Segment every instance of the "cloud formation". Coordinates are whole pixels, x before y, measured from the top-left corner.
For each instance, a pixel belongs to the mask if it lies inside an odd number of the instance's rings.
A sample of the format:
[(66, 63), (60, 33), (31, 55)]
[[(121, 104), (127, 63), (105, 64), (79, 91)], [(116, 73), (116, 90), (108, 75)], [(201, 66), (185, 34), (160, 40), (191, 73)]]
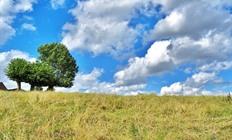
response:
[(103, 73), (104, 72), (102, 69), (94, 68), (93, 71), (87, 74), (83, 73), (78, 73), (74, 81), (74, 86), (71, 88), (57, 88), (57, 91), (74, 92), (78, 92), (76, 91), (87, 93), (101, 93), (112, 94), (131, 95), (136, 95), (140, 93), (144, 93), (145, 84), (141, 84), (128, 86), (120, 86), (115, 83), (105, 82), (101, 82), (99, 79)]
[(36, 3), (36, 0), (16, 0), (18, 1), (10, 0), (1, 0), (0, 3), (0, 34), (5, 34), (3, 35), (5, 36), (1, 35), (0, 38), (0, 45), (4, 44), (10, 37), (14, 36), (16, 31), (15, 30), (12, 26), (12, 24), (15, 18), (16, 14), (32, 11), (33, 9), (33, 4)]
[[(75, 17), (75, 22), (71, 23), (66, 23), (63, 28), (63, 38), (62, 42), (67, 45), (70, 50), (79, 50), (92, 53), (93, 55), (108, 54), (116, 58), (126, 57), (127, 58), (133, 54), (134, 50), (134, 46), (138, 38), (141, 34), (141, 26), (139, 25), (135, 27), (129, 26), (132, 19), (138, 16), (138, 12), (148, 16), (157, 13), (156, 8), (160, 2), (157, 0), (95, 0), (91, 0), (89, 1), (79, 1), (76, 7), (69, 12)], [(161, 2), (167, 5), (172, 5), (168, 2)]]
[(193, 77), (188, 78), (186, 81), (182, 82), (178, 82), (171, 84), (173, 85), (162, 87), (160, 93), (162, 95), (207, 95), (211, 94), (210, 91), (204, 90), (204, 88), (207, 84), (212, 83), (216, 83), (222, 81), (215, 75), (217, 74), (213, 73), (200, 72), (198, 73), (191, 76)]
[(127, 85), (140, 84), (145, 82), (147, 77), (159, 74), (172, 69), (174, 65), (173, 61), (169, 54), (168, 49), (170, 47), (171, 43), (170, 41), (158, 41), (160, 42), (155, 42), (147, 52), (146, 56), (141, 58), (137, 57), (130, 59), (129, 62), (128, 67), (116, 73), (115, 76), (116, 82), (120, 85)]
[(231, 29), (231, 23), (232, 21), (230, 13), (224, 10), (218, 8), (211, 4), (211, 2), (197, 1), (190, 1), (185, 4), (179, 7), (177, 7), (172, 11), (163, 19), (159, 21), (158, 22), (150, 33), (149, 36), (153, 39), (163, 39), (181, 37), (187, 36), (194, 39), (198, 39), (202, 37), (202, 35), (207, 34), (211, 32), (219, 32)]
[[(206, 92), (202, 87), (209, 82), (203, 82), (201, 87), (195, 84), (191, 85), (192, 80), (194, 84), (195, 77), (204, 75), (206, 79), (211, 77), (205, 73), (207, 71), (215, 76), (219, 74), (222, 70), (226, 70), (231, 68), (232, 42), (231, 36), (232, 22), (231, 14), (224, 8), (225, 4), (232, 4), (227, 1), (217, 1), (211, 2), (202, 0), (200, 1), (189, 1), (181, 3), (180, 1), (166, 1), (166, 7), (164, 4), (163, 11), (166, 15), (164, 18), (158, 21), (152, 30), (148, 31), (144, 39), (145, 41), (152, 40), (155, 42), (150, 48), (145, 56), (140, 58), (136, 57), (130, 59), (128, 66), (116, 73), (115, 78), (118, 82), (125, 85), (129, 84), (131, 85), (140, 83), (145, 83), (147, 78), (152, 76), (172, 70), (186, 64), (192, 64), (191, 69), (199, 73), (195, 74), (185, 82), (176, 82), (170, 86), (166, 86), (161, 89), (161, 94), (193, 94)], [(167, 43), (168, 42), (170, 43), (166, 45), (161, 45)], [(216, 67), (209, 68), (214, 65)]]

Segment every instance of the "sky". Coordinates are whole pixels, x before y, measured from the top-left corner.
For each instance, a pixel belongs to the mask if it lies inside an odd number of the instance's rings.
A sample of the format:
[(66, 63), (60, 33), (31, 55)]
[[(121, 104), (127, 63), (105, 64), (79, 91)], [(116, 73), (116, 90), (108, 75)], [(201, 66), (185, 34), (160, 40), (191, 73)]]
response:
[[(118, 94), (125, 95), (136, 95), (142, 93), (154, 93), (158, 95), (217, 95), (226, 94), (232, 90), (232, 0), (226, 0), (126, 0), (0, 0), (0, 81), (4, 82), (8, 88), (15, 88), (17, 84), (7, 78), (4, 71), (10, 61), (15, 58), (23, 58), (29, 61), (35, 61), (38, 56), (37, 50), (39, 46), (46, 43), (59, 42), (65, 44), (76, 60), (79, 67), (79, 71), (75, 78), (73, 88), (57, 88), (57, 91)], [(24, 83), (23, 88), (27, 90), (30, 86)]]

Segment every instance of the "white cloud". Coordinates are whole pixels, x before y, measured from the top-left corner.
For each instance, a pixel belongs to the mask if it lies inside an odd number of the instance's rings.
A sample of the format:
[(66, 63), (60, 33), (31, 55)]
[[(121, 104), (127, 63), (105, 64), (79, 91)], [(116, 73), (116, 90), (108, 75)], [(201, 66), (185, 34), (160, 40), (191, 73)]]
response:
[[(163, 12), (167, 14), (165, 18), (160, 20), (148, 34), (144, 40), (157, 40), (149, 49), (145, 56), (140, 58), (136, 57), (131, 59), (125, 68), (115, 74), (115, 80), (122, 84), (132, 84), (144, 83), (147, 78), (160, 73), (165, 72), (186, 64), (191, 64), (196, 67), (191, 67), (191, 71), (218, 73), (222, 70), (231, 68), (231, 63), (232, 47), (231, 48), (232, 41), (231, 37), (232, 25), (232, 18), (230, 14), (227, 10), (222, 8), (226, 4), (232, 4), (227, 1), (220, 1), (221, 3), (217, 1), (211, 2), (205, 0), (193, 1), (171, 1), (167, 0), (162, 2), (163, 6)], [(179, 90), (181, 85), (186, 91), (191, 89), (195, 91), (199, 88), (188, 85), (183, 87), (183, 83), (174, 83), (169, 89)], [(160, 43), (161, 42), (169, 42), (170, 44), (165, 47), (154, 47), (156, 43)], [(210, 70), (209, 70), (211, 66), (216, 66)], [(168, 41), (159, 41), (164, 39)]]
[[(13, 81), (9, 80), (7, 76), (5, 74), (5, 70), (7, 66), (11, 60), (17, 58), (21, 58), (25, 59), (29, 61), (35, 61), (35, 58), (30, 57), (27, 53), (16, 50), (12, 50), (10, 51), (4, 52), (0, 52), (0, 65), (1, 63), (0, 72), (0, 82), (4, 82), (4, 83), (8, 89), (12, 89), (16, 88), (16, 83)], [(23, 82), (22, 87), (23, 89), (27, 89), (27, 90), (29, 89), (29, 85), (24, 83)]]
[(209, 64), (206, 64), (200, 67), (199, 69), (200, 71), (213, 72), (211, 71), (219, 72), (223, 70), (227, 70), (232, 68), (232, 61), (223, 61), (221, 62), (215, 61)]
[[(134, 30), (127, 27), (128, 22), (120, 22), (108, 20), (104, 20), (96, 19), (97, 20), (92, 19), (90, 20), (86, 19), (85, 23), (78, 25), (78, 26), (67, 24), (64, 27), (65, 31), (63, 40), (62, 42), (68, 46), (68, 48), (72, 50), (77, 49), (84, 51), (90, 52), (95, 55), (98, 55), (104, 53), (110, 53), (108, 54), (115, 56), (113, 57), (122, 56), (126, 56), (131, 54), (131, 49), (133, 46), (134, 42), (136, 38), (136, 33)], [(88, 24), (91, 23), (93, 24)]]
[(152, 39), (163, 39), (187, 36), (192, 38), (197, 39), (201, 38), (202, 34), (207, 34), (210, 32), (218, 32), (231, 29), (231, 25), (232, 21), (231, 15), (227, 11), (220, 9), (217, 8), (211, 5), (210, 2), (196, 1), (191, 1), (189, 2), (183, 6), (178, 7), (172, 11), (171, 12), (167, 17), (159, 21), (149, 35)]
[[(172, 13), (172, 10), (177, 11), (176, 9), (180, 7), (186, 7), (178, 11), (183, 12), (190, 10), (196, 10), (192, 7), (188, 8), (186, 5), (195, 3), (191, 1), (179, 0), (132, 0), (92, 0), (88, 1), (78, 1), (77, 5), (74, 9), (70, 10), (76, 21), (73, 23), (66, 23), (63, 28), (63, 38), (62, 43), (68, 46), (69, 50), (78, 50), (90, 52), (95, 55), (104, 54), (109, 54), (115, 57), (115, 58), (119, 58), (132, 56), (134, 49), (135, 42), (137, 41), (137, 37), (141, 35), (144, 29), (142, 28), (133, 28), (128, 25), (134, 17), (138, 16), (136, 10), (145, 15), (154, 15), (159, 12), (154, 12), (154, 8), (150, 8), (153, 6), (162, 5), (162, 10), (165, 14)], [(181, 18), (182, 13), (179, 14), (170, 14), (175, 16), (173, 17), (171, 16), (170, 22), (177, 21), (171, 25), (179, 26), (174, 28), (167, 26), (161, 21), (157, 24), (163, 27), (155, 27), (155, 34), (157, 29), (162, 30), (179, 30), (175, 28), (186, 29), (190, 27), (186, 24), (188, 19), (184, 19), (185, 24), (180, 24), (180, 20), (177, 19), (177, 17)], [(205, 23), (201, 28), (212, 21), (213, 18), (218, 17), (222, 18), (227, 15), (219, 13), (213, 11), (214, 13), (216, 15), (209, 19), (205, 18)], [(190, 14), (182, 16), (190, 16), (194, 15), (196, 17), (199, 15), (188, 12)], [(217, 25), (220, 21), (219, 19), (217, 23), (213, 22), (212, 28)], [(199, 28), (198, 20), (193, 20), (197, 24), (195, 28)], [(153, 37), (153, 31), (151, 31), (149, 36)], [(196, 2), (196, 7), (197, 5), (202, 2)], [(208, 14), (211, 12), (209, 9)], [(198, 33), (197, 31), (194, 32)]]
[(179, 82), (175, 82), (177, 83), (174, 83), (168, 87), (169, 86), (162, 87), (160, 93), (162, 95), (196, 95), (201, 94), (198, 88), (195, 88), (187, 86), (186, 85)]
[(5, 22), (1, 20), (1, 17), (0, 19), (0, 35), (1, 33), (0, 40), (0, 45), (4, 44), (8, 39), (14, 35), (15, 35), (15, 31), (10, 25)]
[(199, 73), (192, 75), (192, 77), (187, 79), (187, 81), (185, 83), (190, 86), (199, 87), (206, 84), (210, 81), (214, 81), (213, 82), (219, 81), (219, 80), (216, 75), (216, 73), (209, 73), (203, 72), (199, 72)]
[(50, 2), (53, 9), (58, 9), (58, 8), (63, 6), (65, 4), (65, 0), (51, 0)]
[[(75, 18), (76, 23), (66, 23), (64, 27), (63, 38), (63, 42), (72, 50), (76, 49), (91, 52), (96, 56), (103, 53), (110, 54), (114, 56), (119, 56), (123, 54), (127, 54), (133, 52), (133, 47), (140, 32), (135, 28), (128, 27), (128, 24), (135, 15), (135, 10), (141, 9), (152, 3), (162, 5), (161, 10), (166, 16), (157, 23), (152, 30), (148, 31), (144, 41), (151, 40), (157, 41), (148, 49), (147, 54), (143, 57), (135, 57), (130, 59), (127, 66), (115, 74), (115, 83), (110, 83), (100, 82), (95, 79), (89, 83), (95, 83), (94, 87), (109, 87), (106, 89), (115, 89), (119, 86), (124, 87), (129, 87), (143, 85), (148, 77), (160, 74), (186, 64), (191, 64), (196, 67), (191, 67), (191, 72), (198, 72), (183, 82), (178, 82), (162, 88), (161, 93), (180, 94), (188, 95), (193, 94), (210, 94), (210, 92), (203, 89), (208, 83), (221, 81), (216, 75), (221, 71), (231, 68), (232, 42), (231, 36), (232, 24), (232, 19), (231, 15), (224, 7), (232, 4), (230, 0), (217, 0), (213, 1), (203, 0), (196, 1), (176, 0), (165, 0), (161, 1), (157, 0), (133, 0), (93, 0), (89, 1), (79, 2), (77, 7), (70, 11)], [(144, 10), (143, 13), (156, 14), (157, 13)]]
[(175, 61), (175, 62), (179, 64), (189, 62), (187, 63), (191, 63), (202, 64), (202, 65), (210, 63), (216, 60), (221, 61), (229, 59), (232, 53), (232, 47), (231, 49), (232, 40), (229, 34), (219, 33), (218, 34), (214, 33), (216, 34), (212, 34), (204, 36), (198, 40), (193, 39), (189, 37), (183, 37), (177, 38), (172, 41), (172, 47), (170, 50), (170, 55)]
[[(115, 78), (118, 83), (124, 85), (129, 85), (145, 83), (147, 78), (162, 73), (173, 70), (173, 68), (176, 68), (184, 64), (195, 64), (197, 68), (191, 67), (191, 71), (210, 72), (221, 72), (219, 71), (230, 69), (232, 66), (231, 62), (232, 48), (231, 49), (232, 39), (228, 35), (220, 34), (214, 34), (206, 37), (200, 38), (199, 40), (195, 40), (188, 37), (178, 38), (174, 40), (166, 41), (158, 41), (153, 44), (150, 48), (145, 56), (140, 58), (136, 57), (130, 60), (128, 66), (115, 74)], [(180, 84), (174, 84), (172, 87)]]
[(145, 14), (150, 12), (148, 7), (152, 5), (153, 0), (132, 0), (93, 0), (89, 1), (80, 1), (77, 5), (77, 7), (71, 10), (72, 15), (75, 17), (76, 21), (75, 23), (66, 23), (64, 27), (63, 38), (62, 42), (67, 45), (69, 49), (74, 50), (78, 49), (79, 50), (90, 52), (95, 55), (104, 54), (109, 54), (117, 58), (127, 57), (133, 55), (133, 48), (137, 38), (139, 36), (138, 31), (140, 29), (130, 27), (129, 24), (132, 18), (136, 16), (136, 10), (140, 10)]
[(25, 23), (22, 25), (22, 29), (32, 31), (36, 31), (37, 30), (35, 26), (33, 24)]
[(56, 87), (57, 91), (74, 92), (94, 93), (101, 93), (112, 94), (131, 95), (136, 95), (143, 92), (145, 85), (143, 84), (139, 85), (125, 86), (118, 86), (117, 84), (108, 82), (101, 82), (99, 79), (103, 73), (103, 71), (104, 70), (95, 68), (92, 72), (88, 73), (89, 74), (79, 73), (77, 74), (74, 82), (74, 86), (71, 88), (57, 88)]
[(15, 10), (14, 12), (17, 12), (15, 13), (19, 12), (32, 11), (33, 9), (33, 4), (37, 2), (37, 0), (19, 0), (16, 2), (14, 2), (13, 6)]
[(155, 3), (162, 5), (163, 11), (168, 13), (169, 12), (176, 8), (176, 7), (180, 7), (180, 6), (185, 4), (188, 3), (189, 3), (189, 1), (183, 0), (154, 0)]
[(185, 81), (181, 83), (182, 82), (178, 82), (171, 84), (173, 85), (162, 87), (160, 93), (162, 95), (207, 95), (211, 94), (211, 92), (203, 89), (208, 83), (215, 83), (220, 82), (220, 79), (215, 75), (217, 74), (213, 73), (200, 72), (196, 74), (195, 74), (190, 78), (189, 78)]
[(116, 82), (120, 85), (129, 85), (138, 84), (144, 83), (147, 77), (149, 76), (156, 75), (168, 70), (172, 69), (173, 65), (174, 65), (172, 60), (167, 51), (171, 44), (169, 41), (158, 41), (160, 42), (155, 42), (147, 52), (146, 56), (141, 58), (137, 57), (134, 58), (129, 60), (129, 66), (126, 68), (116, 73), (115, 76)]
[(90, 52), (94, 54), (94, 55), (98, 55), (104, 53), (108, 53), (112, 55), (116, 56), (123, 53), (130, 52), (136, 38), (136, 31), (128, 27), (128, 19), (132, 13), (132, 9), (134, 5), (127, 2), (122, 2), (110, 1), (95, 0), (91, 1), (87, 1), (79, 3), (78, 7), (72, 10), (72, 13), (78, 21), (78, 23), (72, 24), (66, 24), (64, 27), (65, 32), (64, 33), (64, 37), (62, 42), (67, 45), (71, 49), (78, 49)]
[(4, 44), (8, 39), (15, 35), (15, 30), (12, 26), (12, 24), (16, 15), (16, 14), (21, 13), (32, 11), (33, 9), (32, 7), (35, 2), (36, 4), (36, 0), (16, 0), (18, 1), (10, 0), (1, 0), (0, 3), (0, 35), (1, 33), (0, 40), (0, 45)]

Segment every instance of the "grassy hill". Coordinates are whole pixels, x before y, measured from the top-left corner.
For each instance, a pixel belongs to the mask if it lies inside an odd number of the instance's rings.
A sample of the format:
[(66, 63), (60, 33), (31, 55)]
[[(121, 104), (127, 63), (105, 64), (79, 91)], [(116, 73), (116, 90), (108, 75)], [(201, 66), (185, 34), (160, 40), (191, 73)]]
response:
[(0, 139), (8, 140), (17, 139), (39, 139), (43, 140), (50, 139), (67, 139), (94, 140), (94, 139), (103, 140), (114, 139), (119, 140), (168, 139), (172, 140), (177, 139), (232, 139), (232, 103), (226, 101), (225, 97), (159, 97), (152, 95), (147, 96), (143, 95), (130, 97), (102, 95), (49, 93), (26, 93), (0, 92)]

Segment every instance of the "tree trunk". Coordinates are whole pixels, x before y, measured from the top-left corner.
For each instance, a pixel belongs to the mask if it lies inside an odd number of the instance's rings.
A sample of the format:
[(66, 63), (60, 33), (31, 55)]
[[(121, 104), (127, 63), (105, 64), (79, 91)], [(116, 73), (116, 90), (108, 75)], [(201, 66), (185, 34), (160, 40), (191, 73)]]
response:
[(48, 86), (47, 91), (54, 91), (54, 86)]
[(21, 89), (21, 82), (20, 81), (16, 81), (17, 83), (17, 88), (18, 86), (17, 90), (20, 91)]
[(31, 85), (30, 91), (34, 91), (35, 90), (35, 86), (33, 85)]

